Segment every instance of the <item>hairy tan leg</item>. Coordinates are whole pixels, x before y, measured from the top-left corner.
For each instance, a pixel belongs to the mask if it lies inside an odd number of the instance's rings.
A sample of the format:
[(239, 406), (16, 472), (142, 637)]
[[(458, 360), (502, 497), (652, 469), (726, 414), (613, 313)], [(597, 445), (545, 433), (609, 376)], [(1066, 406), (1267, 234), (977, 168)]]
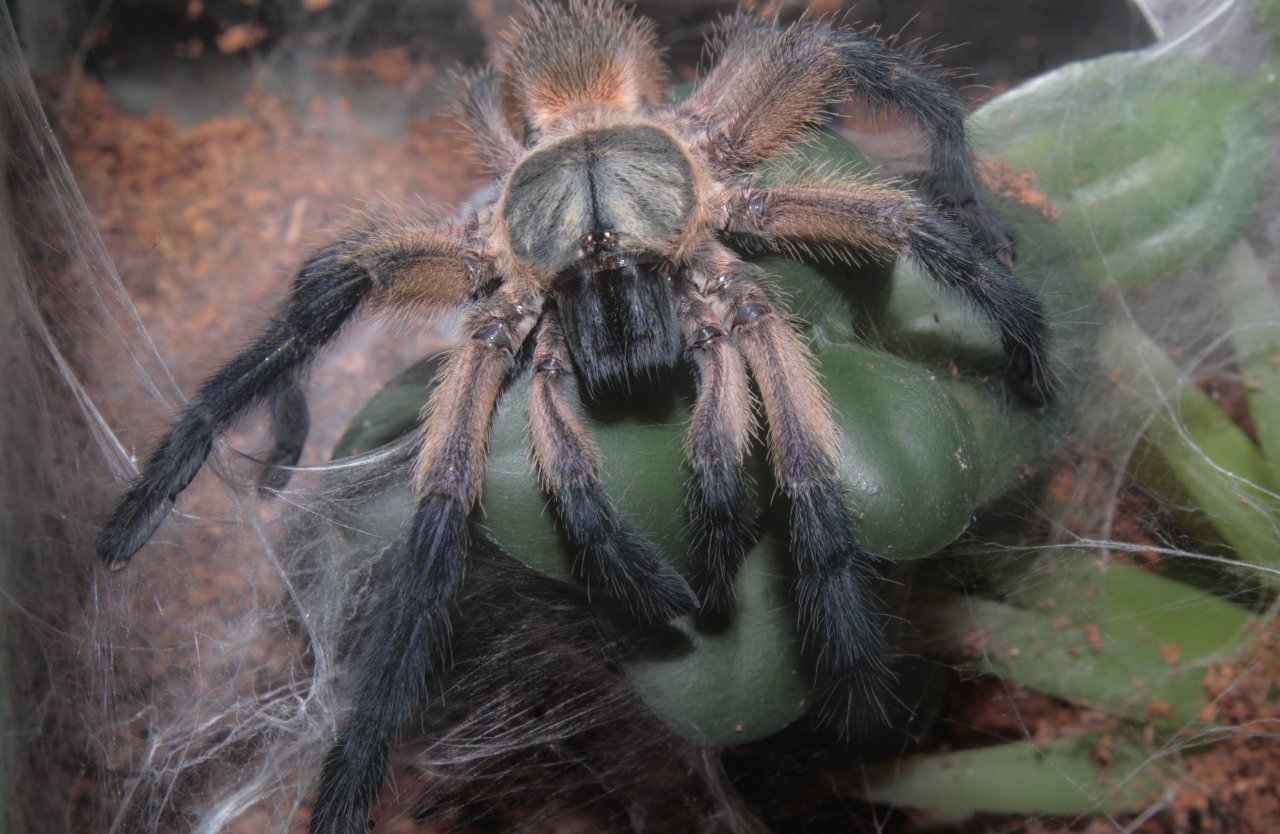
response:
[(841, 57), (830, 36), (834, 33), (829, 27), (798, 24), (786, 28), (744, 12), (720, 24), (712, 48), (718, 62), (676, 112), (695, 130), (695, 142), (715, 166), (732, 171), (742, 171), (781, 155), (810, 128), (826, 120), (825, 108), (847, 97)]
[(895, 109), (914, 118), (929, 136), (932, 148), (930, 169), (921, 183), (938, 208), (957, 218), (987, 255), (1012, 265), (1014, 243), (1001, 221), (979, 197), (971, 152), (966, 137), (963, 106), (954, 92), (917, 55), (892, 49), (872, 34), (860, 34), (819, 21), (807, 20), (784, 27), (745, 13), (730, 19), (720, 30), (714, 46), (718, 63), (684, 104), (675, 111), (693, 141), (712, 164), (729, 175), (745, 172), (786, 152), (815, 124), (826, 120), (828, 107), (853, 97)]
[(306, 435), (305, 399), (297, 386), (312, 361), (364, 308), (384, 308), (390, 305), (437, 309), (462, 304), (478, 291), (484, 261), (470, 257), (470, 232), (460, 225), (432, 225), (369, 215), (340, 238), (312, 255), (301, 268), (284, 303), (261, 337), (203, 383), (105, 522), (95, 545), (101, 558), (114, 568), (122, 568), (149, 539), (173, 507), (174, 501), (200, 471), (217, 436), (229, 429), (256, 404), (270, 400), (277, 411), (273, 425), (277, 443), (267, 459), (272, 466), (260, 481), (265, 489), (278, 489), (287, 482), (287, 469), (298, 460)]
[(749, 383), (742, 357), (709, 303), (688, 281), (681, 288), (679, 315), (687, 349), (698, 375), (698, 396), (691, 418), (685, 446), (692, 472), (689, 482), (686, 507), (691, 538), (689, 572), (690, 582), (705, 608), (717, 611), (732, 602), (733, 583), (743, 557), (747, 529), (742, 517), (742, 465), (745, 450), (756, 421)]
[(468, 317), (464, 326), (471, 337), (453, 352), (442, 370), (439, 382), (424, 412), (424, 426), (420, 451), (413, 472), (413, 483), (421, 495), (443, 495), (465, 503), (468, 510), (478, 497), (484, 462), (484, 450), (492, 414), (517, 352), (533, 328), (540, 313), (539, 299), (522, 298), (513, 292), (501, 292), (479, 305)]
[(450, 630), (449, 607), (461, 582), (467, 546), (467, 517), (479, 494), (490, 421), (517, 352), (539, 317), (538, 299), (522, 298), (508, 287), (481, 303), (466, 317), (469, 339), (450, 356), (426, 411), (426, 423), (413, 479), (421, 498), (403, 551), (396, 557), (385, 593), (375, 610), (378, 621), (357, 662), (357, 685), (348, 722), (326, 758), (310, 829), (315, 834), (362, 831), (385, 771), (388, 741), (420, 705), (427, 681), (443, 662)]
[(559, 516), (569, 536), (579, 549), (577, 566), (590, 587), (600, 588), (627, 605), (633, 616), (643, 622), (663, 622), (694, 610), (696, 599), (680, 574), (663, 559), (652, 545), (622, 522), (600, 483), (599, 452), (581, 419), (576, 376), (555, 313), (547, 312), (537, 333), (530, 393), (530, 433), (535, 462), (545, 486), (556, 501)]
[(493, 277), (491, 264), (480, 254), (481, 246), (474, 224), (430, 224), (383, 215), (367, 215), (358, 231), (358, 244), (351, 249), (350, 256), (370, 274), (375, 282), (370, 304), (380, 311), (400, 316), (417, 315), (455, 308), (476, 298)]
[(845, 259), (859, 252), (910, 255), (933, 280), (959, 294), (996, 325), (1009, 364), (1005, 376), (1012, 390), (1030, 406), (1041, 407), (1051, 403), (1056, 387), (1047, 359), (1047, 327), (1039, 298), (1018, 282), (1005, 264), (987, 256), (964, 229), (910, 194), (882, 184), (853, 181), (836, 181), (762, 188), (744, 187), (730, 192), (722, 207), (723, 231), (740, 239), (779, 250)]
[(761, 271), (740, 261), (727, 250), (717, 247), (704, 266), (704, 291), (729, 327), (758, 386), (768, 427), (768, 445), (777, 480), (791, 502), (791, 548), (799, 570), (795, 586), (801, 626), (805, 630), (807, 649), (815, 660), (827, 718), (843, 728), (883, 716), (889, 676), (884, 659), (883, 617), (874, 587), (879, 577), (877, 557), (858, 546), (838, 477), (838, 434), (805, 341), (760, 283)]

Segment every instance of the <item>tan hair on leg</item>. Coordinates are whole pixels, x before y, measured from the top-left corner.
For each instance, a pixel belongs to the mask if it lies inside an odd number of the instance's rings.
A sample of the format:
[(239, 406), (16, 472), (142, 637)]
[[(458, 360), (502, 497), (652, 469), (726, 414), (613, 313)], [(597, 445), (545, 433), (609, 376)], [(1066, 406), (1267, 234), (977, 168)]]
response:
[(556, 500), (558, 514), (570, 538), (580, 548), (577, 568), (591, 587), (600, 588), (629, 606), (630, 613), (642, 622), (662, 622), (692, 611), (698, 601), (680, 574), (661, 557), (653, 545), (629, 528), (620, 518), (600, 483), (599, 452), (580, 416), (577, 379), (555, 312), (545, 313), (537, 335), (530, 392), (530, 433), (535, 462), (546, 488)]
[(627, 8), (610, 0), (570, 0), (567, 6), (523, 3), (519, 22), (508, 30), (493, 59), (502, 82), (503, 109), (516, 137), (544, 130), (561, 118), (583, 108), (609, 107), (632, 113), (654, 106), (664, 98), (668, 76), (658, 51), (654, 23), (634, 17)]

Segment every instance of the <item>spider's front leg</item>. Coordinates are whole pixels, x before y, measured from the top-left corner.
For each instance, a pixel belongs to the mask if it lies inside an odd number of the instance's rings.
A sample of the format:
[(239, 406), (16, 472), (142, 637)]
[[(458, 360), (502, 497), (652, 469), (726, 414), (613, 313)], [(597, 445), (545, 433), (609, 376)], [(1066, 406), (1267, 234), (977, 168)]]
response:
[(686, 440), (686, 453), (693, 471), (688, 485), (686, 509), (691, 537), (689, 571), (690, 582), (705, 608), (715, 612), (732, 602), (733, 582), (744, 556), (745, 539), (748, 532), (741, 513), (743, 455), (754, 425), (753, 405), (746, 371), (740, 354), (710, 304), (687, 280), (681, 287), (679, 317), (684, 333), (687, 353), (698, 375), (698, 393)]
[(570, 538), (580, 549), (579, 569), (590, 587), (599, 587), (626, 604), (638, 621), (649, 623), (664, 622), (693, 610), (698, 602), (683, 578), (643, 537), (623, 524), (600, 483), (599, 453), (580, 416), (577, 380), (556, 312), (546, 311), (536, 337), (530, 393), (530, 430), (535, 462), (546, 487), (556, 501), (560, 517)]
[(731, 332), (758, 386), (768, 427), (768, 445), (777, 480), (791, 501), (791, 548), (797, 563), (796, 596), (808, 650), (815, 658), (827, 718), (842, 728), (859, 723), (868, 710), (883, 717), (889, 673), (884, 662), (885, 643), (883, 617), (875, 591), (879, 559), (857, 544), (838, 475), (838, 432), (814, 370), (812, 356), (802, 338), (758, 281), (762, 273), (719, 246), (704, 267), (704, 291)]
[(176, 498), (194, 479), (211, 451), (213, 442), (256, 404), (269, 398), (290, 413), (291, 424), (277, 426), (276, 450), (271, 454), (275, 463), (294, 463), (305, 432), (305, 420), (299, 419), (297, 382), (313, 359), (363, 306), (446, 308), (462, 302), (479, 290), (481, 271), (468, 265), (468, 231), (463, 226), (423, 226), (374, 216), (350, 234), (317, 252), (302, 267), (281, 310), (257, 341), (204, 382), (106, 520), (95, 544), (98, 555), (113, 569), (123, 568), (166, 518)]
[(733, 191), (723, 207), (724, 232), (776, 250), (806, 252), (817, 255), (833, 250), (853, 257), (866, 252), (905, 254), (916, 259), (933, 280), (957, 292), (989, 318), (999, 331), (1002, 348), (1009, 361), (1006, 377), (1012, 389), (1030, 406), (1043, 407), (1052, 402), (1056, 386), (1048, 362), (1045, 318), (1039, 299), (1018, 281), (1002, 263), (985, 256), (964, 229), (908, 193), (886, 185), (859, 181), (836, 181), (762, 188), (744, 187)]
[(488, 434), (494, 412), (518, 351), (539, 317), (541, 301), (506, 287), (477, 306), (465, 320), (470, 339), (450, 356), (429, 403), (413, 479), (420, 497), (407, 544), (395, 562), (385, 596), (378, 609), (379, 620), (356, 665), (358, 682), (348, 723), (325, 760), (310, 829), (313, 834), (354, 834), (365, 831), (370, 808), (384, 777), (389, 739), (411, 716), (423, 697), (427, 681), (446, 653), (450, 628), (448, 608), (461, 581), (467, 544), (467, 518), (480, 493)]

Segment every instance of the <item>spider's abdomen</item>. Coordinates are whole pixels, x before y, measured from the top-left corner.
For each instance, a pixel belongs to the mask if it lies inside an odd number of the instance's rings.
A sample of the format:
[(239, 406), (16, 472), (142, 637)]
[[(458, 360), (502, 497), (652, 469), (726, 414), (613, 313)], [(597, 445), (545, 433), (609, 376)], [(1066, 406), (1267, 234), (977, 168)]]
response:
[(610, 232), (618, 249), (633, 252), (661, 252), (685, 225), (694, 207), (693, 175), (689, 160), (670, 135), (651, 125), (622, 125), (582, 133), (554, 142), (527, 157), (514, 171), (508, 183), (502, 211), (515, 254), (546, 274), (558, 273), (583, 255), (582, 242), (587, 236)]
[(589, 394), (630, 388), (633, 383), (647, 383), (658, 379), (675, 365), (682, 343), (670, 281), (656, 270), (642, 264), (629, 263), (614, 269), (597, 271), (585, 266), (565, 271), (558, 280), (555, 291), (561, 324), (575, 367)]

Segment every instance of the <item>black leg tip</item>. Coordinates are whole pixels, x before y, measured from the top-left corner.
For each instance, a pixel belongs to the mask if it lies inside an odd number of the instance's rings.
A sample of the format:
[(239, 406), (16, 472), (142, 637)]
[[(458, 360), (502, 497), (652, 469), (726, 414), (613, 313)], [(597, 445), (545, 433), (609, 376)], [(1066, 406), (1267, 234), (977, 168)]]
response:
[(800, 571), (795, 583), (795, 595), (807, 650), (815, 663), (823, 720), (845, 736), (855, 729), (871, 727), (888, 721), (886, 705), (892, 693), (892, 676), (885, 661), (887, 643), (882, 605), (876, 595), (882, 560), (858, 546), (838, 482), (826, 478), (793, 490), (792, 499), (792, 545)]
[(1006, 381), (1013, 392), (1021, 402), (1032, 409), (1045, 410), (1054, 404), (1058, 391), (1058, 383), (1041, 352), (1020, 348), (1011, 353), (1009, 368), (1006, 373)]
[(686, 510), (690, 540), (688, 562), (689, 583), (700, 600), (702, 612), (720, 613), (729, 609), (734, 601), (734, 584), (745, 554), (745, 544), (750, 530), (742, 516), (742, 479), (739, 462), (719, 457), (698, 461), (689, 484)]
[(95, 542), (95, 550), (100, 560), (112, 571), (118, 571), (127, 566), (131, 559), (150, 539), (172, 510), (174, 505), (172, 500), (166, 500), (150, 505), (131, 493), (124, 498), (105, 523)]
[(695, 534), (688, 558), (688, 582), (700, 603), (699, 607), (702, 612), (716, 614), (731, 610), (735, 601), (735, 582), (745, 554), (743, 543), (745, 539), (745, 531), (740, 523), (729, 527), (718, 528), (715, 535), (708, 536)]
[(644, 625), (664, 623), (676, 618), (693, 613), (699, 607), (699, 600), (684, 578), (660, 556), (654, 546), (638, 534), (622, 530), (603, 541), (583, 548), (582, 572), (589, 587), (601, 589), (623, 604), (637, 621)]
[(367, 834), (371, 824), (370, 809), (375, 800), (386, 769), (387, 743), (379, 730), (366, 737), (367, 728), (356, 726), (354, 733), (351, 728), (336, 742), (327, 755), (322, 770), (320, 785), (308, 829), (309, 834)]
[(890, 722), (890, 702), (893, 697), (893, 674), (883, 667), (867, 669), (837, 677), (829, 674), (819, 688), (815, 698), (820, 721), (845, 740), (888, 726)]
[(670, 576), (659, 577), (655, 584), (659, 586), (657, 593), (653, 594), (654, 604), (649, 606), (652, 613), (644, 622), (656, 624), (665, 623), (680, 617), (694, 614), (700, 606), (700, 600), (684, 579), (674, 568), (670, 568)]
[(721, 573), (696, 565), (690, 571), (688, 579), (689, 585), (699, 601), (699, 611), (706, 613), (717, 614), (729, 611), (733, 606), (735, 599), (733, 579)]
[(873, 577), (855, 567), (852, 559), (849, 565), (821, 575), (801, 575), (798, 580), (797, 597), (814, 658), (819, 687), (818, 700), (821, 719), (844, 737), (886, 724), (894, 677), (885, 660), (886, 642), (879, 603), (872, 594)]
[(727, 611), (734, 603), (736, 577), (745, 555), (744, 544), (746, 533), (745, 526), (735, 514), (731, 519), (724, 519), (722, 524), (694, 523), (693, 535), (688, 558), (688, 583), (700, 602), (700, 609), (705, 612), (717, 613)]

